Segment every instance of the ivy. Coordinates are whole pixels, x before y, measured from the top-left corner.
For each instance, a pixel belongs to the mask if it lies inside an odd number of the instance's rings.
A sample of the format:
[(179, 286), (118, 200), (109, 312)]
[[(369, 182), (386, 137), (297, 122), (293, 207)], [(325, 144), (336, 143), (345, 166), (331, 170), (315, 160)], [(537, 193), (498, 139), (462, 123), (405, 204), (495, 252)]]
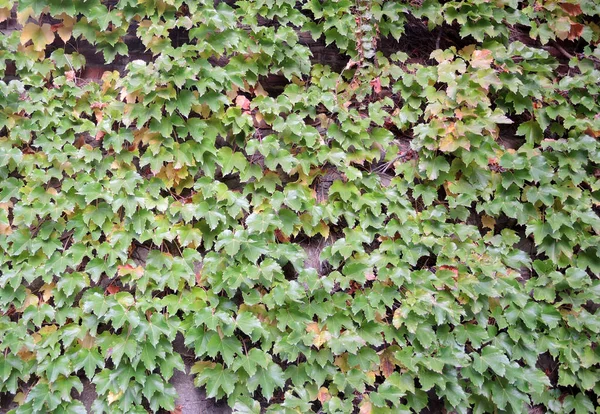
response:
[[(594, 1), (309, 1), (269, 0), (232, 2), (0, 0), (0, 71), (0, 395), (11, 413), (86, 411), (78, 398), (85, 385), (95, 389), (94, 413), (176, 412), (177, 391), (170, 382), (175, 371), (189, 371), (210, 398), (224, 399), (235, 412), (386, 413), (432, 411), (593, 413), (600, 403), (599, 299), (600, 295), (600, 50), (599, 5)], [(89, 75), (99, 58), (103, 64), (101, 77)], [(181, 334), (187, 354), (173, 344)]]

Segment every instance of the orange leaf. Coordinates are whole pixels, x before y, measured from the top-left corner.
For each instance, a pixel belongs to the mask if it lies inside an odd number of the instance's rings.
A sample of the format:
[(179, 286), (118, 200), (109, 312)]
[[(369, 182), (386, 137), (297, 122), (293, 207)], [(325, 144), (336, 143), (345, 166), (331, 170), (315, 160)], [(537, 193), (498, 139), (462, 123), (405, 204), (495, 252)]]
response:
[(290, 241), (290, 238), (285, 235), (280, 229), (276, 229), (275, 231), (275, 235), (277, 239), (280, 243), (286, 243)]
[(372, 404), (371, 402), (367, 400), (363, 400), (362, 404), (360, 406), (359, 414), (370, 414), (372, 411)]
[(454, 274), (453, 278), (456, 279), (458, 278), (459, 272), (457, 268), (453, 266), (443, 265), (439, 267), (439, 270), (448, 270), (454, 273)]
[(120, 290), (121, 289), (117, 286), (113, 285), (109, 285), (106, 289), (106, 293), (107, 292), (110, 294), (115, 294), (119, 292)]
[(492, 51), (487, 49), (477, 50), (473, 51), (471, 62), (471, 66), (475, 68), (483, 69), (490, 68), (491, 64), (493, 60)]
[(13, 231), (11, 226), (3, 223), (0, 223), (0, 235), (8, 235), (12, 234)]
[(250, 109), (250, 101), (246, 96), (242, 95), (238, 95), (235, 100), (236, 106), (240, 107), (242, 110), (247, 111)]
[(320, 402), (323, 403), (330, 400), (331, 399), (331, 395), (326, 387), (321, 387), (319, 390), (318, 395), (317, 397)]
[(373, 87), (373, 91), (378, 94), (382, 92), (381, 82), (379, 77), (376, 78), (370, 81), (370, 85)]
[(0, 8), (0, 23), (10, 18), (11, 13), (11, 9), (7, 7), (2, 7), (4, 8)]
[(572, 16), (577, 16), (581, 14), (582, 14), (582, 10), (580, 6), (581, 5), (576, 4), (566, 3), (560, 3), (560, 7), (568, 14)]

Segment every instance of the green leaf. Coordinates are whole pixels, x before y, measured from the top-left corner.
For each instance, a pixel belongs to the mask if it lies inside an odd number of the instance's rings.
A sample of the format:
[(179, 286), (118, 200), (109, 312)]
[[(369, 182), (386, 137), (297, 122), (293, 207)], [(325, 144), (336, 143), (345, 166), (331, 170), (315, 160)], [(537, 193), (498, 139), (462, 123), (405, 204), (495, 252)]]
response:
[(260, 368), (256, 374), (249, 378), (247, 383), (249, 391), (255, 391), (260, 385), (262, 393), (267, 400), (271, 400), (275, 389), (281, 389), (285, 384), (285, 376), (280, 366), (272, 362), (267, 368)]
[(90, 349), (82, 348), (77, 351), (73, 360), (73, 368), (75, 371), (83, 369), (87, 378), (92, 379), (94, 376), (97, 368), (103, 369), (105, 364), (104, 360), (100, 354), (96, 349)]
[(480, 373), (484, 373), (489, 368), (490, 368), (499, 375), (503, 377), (506, 372), (506, 367), (509, 363), (509, 360), (505, 354), (499, 349), (493, 346), (489, 345), (482, 349), (481, 354), (474, 354), (473, 359), (473, 368)]
[(210, 364), (203, 362), (199, 362), (194, 365), (191, 370), (191, 374), (197, 374), (194, 382), (197, 387), (205, 387), (208, 398), (219, 398), (225, 395), (230, 395), (234, 390), (238, 377), (235, 373), (228, 369), (223, 368), (222, 364)]
[(516, 134), (521, 136), (525, 136), (527, 143), (531, 145), (539, 144), (543, 138), (543, 132), (537, 121), (531, 120), (520, 124), (517, 130)]

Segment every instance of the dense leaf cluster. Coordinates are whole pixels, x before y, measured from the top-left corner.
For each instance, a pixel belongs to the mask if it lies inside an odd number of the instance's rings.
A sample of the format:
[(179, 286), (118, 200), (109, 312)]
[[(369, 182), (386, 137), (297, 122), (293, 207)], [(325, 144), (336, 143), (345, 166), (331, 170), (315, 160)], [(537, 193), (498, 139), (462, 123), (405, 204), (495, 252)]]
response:
[[(97, 391), (94, 412), (131, 413), (174, 409), (175, 391), (169, 380), (185, 364), (172, 345), (179, 332), (194, 355), (196, 384), (240, 412), (415, 413), (434, 403), (456, 412), (526, 412), (532, 406), (554, 413), (592, 413), (599, 405), (600, 189), (600, 5), (594, 0), (493, 1), (275, 0), (202, 1), (164, 0), (76, 1), (0, 0), (0, 21), (17, 19), (20, 29), (0, 33), (0, 273), (0, 392), (19, 405), (14, 412), (86, 412), (76, 397), (86, 377)], [(147, 60), (132, 60), (123, 72), (106, 72), (98, 83), (81, 79), (86, 62), (75, 46), (95, 48), (107, 62), (127, 54), (133, 37), (153, 55)], [(311, 56), (306, 34), (339, 51), (341, 70)], [(431, 39), (412, 39), (412, 50), (401, 51), (412, 24), (431, 29)], [(273, 78), (286, 80), (281, 90), (267, 87)]]

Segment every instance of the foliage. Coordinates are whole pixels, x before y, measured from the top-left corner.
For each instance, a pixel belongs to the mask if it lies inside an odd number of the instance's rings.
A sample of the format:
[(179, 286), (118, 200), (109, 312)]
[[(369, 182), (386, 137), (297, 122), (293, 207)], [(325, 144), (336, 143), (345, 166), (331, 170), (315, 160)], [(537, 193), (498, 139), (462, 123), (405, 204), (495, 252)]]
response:
[[(172, 343), (179, 332), (195, 354), (195, 380), (211, 397), (224, 398), (236, 412), (414, 413), (435, 402), (454, 412), (526, 412), (531, 405), (555, 413), (592, 413), (600, 402), (600, 315), (597, 304), (600, 293), (600, 83), (600, 5), (595, 1), (459, 1), (267, 0), (227, 2), (167, 0), (75, 1), (22, 0), (15, 5), (21, 29), (0, 34), (0, 260), (0, 390), (19, 404), (14, 413), (86, 411), (76, 396), (86, 378), (96, 386), (95, 412), (128, 413), (174, 409), (175, 389), (168, 383), (174, 371), (186, 369)], [(137, 38), (152, 55), (150, 59), (130, 61), (123, 72), (107, 71), (98, 83), (80, 79), (87, 62), (72, 45), (90, 43), (108, 63), (129, 53), (130, 38)], [(438, 44), (424, 60), (382, 44), (402, 45), (410, 24), (426, 24)], [(305, 33), (337, 49), (346, 66), (340, 71), (312, 58)], [(308, 266), (305, 247), (319, 244), (322, 266)], [(13, 0), (0, 0), (0, 21), (10, 18)], [(285, 77), (283, 90), (268, 90), (268, 76)], [(445, 37), (455, 31), (453, 45)]]

